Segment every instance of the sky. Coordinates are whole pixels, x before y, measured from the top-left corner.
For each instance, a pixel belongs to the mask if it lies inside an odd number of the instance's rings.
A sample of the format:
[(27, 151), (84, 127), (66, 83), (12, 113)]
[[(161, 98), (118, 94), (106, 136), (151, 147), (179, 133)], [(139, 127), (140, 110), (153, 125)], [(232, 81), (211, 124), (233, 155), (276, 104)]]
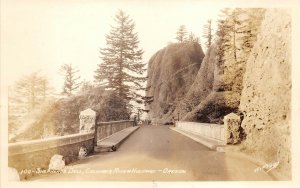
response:
[[(93, 81), (94, 72), (101, 61), (99, 57), (99, 49), (106, 47), (105, 35), (109, 33), (110, 29), (110, 25), (114, 25), (113, 17), (117, 13), (118, 9), (125, 11), (135, 22), (136, 26), (135, 30), (138, 34), (140, 42), (140, 46), (144, 51), (143, 59), (146, 64), (151, 56), (171, 42), (175, 42), (175, 33), (180, 25), (185, 25), (188, 32), (192, 32), (197, 36), (202, 37), (203, 25), (206, 24), (208, 19), (216, 20), (220, 7), (211, 7), (196, 1), (163, 1), (82, 1), (52, 1), (48, 0), (40, 1), (35, 0), (23, 1), (10, 0), (2, 2), (1, 13), (1, 55), (2, 69), (4, 69), (6, 74), (6, 84), (11, 85), (23, 75), (29, 74), (35, 71), (39, 71), (48, 78), (51, 85), (59, 92), (63, 84), (63, 78), (59, 73), (60, 66), (66, 63), (71, 63), (80, 69), (81, 80)], [(200, 41), (204, 42), (203, 37)]]

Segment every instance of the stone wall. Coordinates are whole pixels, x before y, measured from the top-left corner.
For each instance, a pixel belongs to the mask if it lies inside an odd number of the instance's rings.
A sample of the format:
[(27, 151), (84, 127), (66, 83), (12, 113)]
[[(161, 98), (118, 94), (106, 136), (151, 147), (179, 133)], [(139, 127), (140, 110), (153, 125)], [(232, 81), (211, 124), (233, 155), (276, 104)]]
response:
[(134, 126), (134, 121), (126, 120), (122, 121), (118, 121), (104, 122), (99, 122), (96, 124), (95, 139), (96, 142), (105, 138), (109, 136), (126, 128)]
[[(47, 170), (50, 160), (53, 155), (58, 154), (64, 156), (65, 163), (68, 164), (78, 159), (78, 155), (80, 147), (83, 147), (87, 148), (88, 153), (92, 153), (94, 144), (94, 133), (85, 133), (83, 134), (76, 134), (46, 139), (21, 142), (17, 143), (9, 144), (8, 151), (9, 154), (8, 159), (8, 163), (9, 167), (12, 167), (17, 169), (19, 173), (22, 180), (27, 179), (35, 175), (38, 168), (43, 170)], [(23, 170), (32, 171), (25, 174), (20, 172)]]

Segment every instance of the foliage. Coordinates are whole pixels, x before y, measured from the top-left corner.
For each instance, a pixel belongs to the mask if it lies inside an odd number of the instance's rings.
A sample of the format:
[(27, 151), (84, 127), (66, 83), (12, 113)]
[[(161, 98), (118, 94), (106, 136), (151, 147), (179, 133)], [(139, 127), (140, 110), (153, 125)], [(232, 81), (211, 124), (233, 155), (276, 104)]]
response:
[(78, 72), (79, 72), (78, 68), (72, 66), (72, 64), (65, 64), (60, 67), (60, 72), (64, 77), (64, 84), (62, 93), (68, 95), (66, 96), (70, 96), (75, 93), (73, 92), (75, 91), (79, 88), (80, 84), (79, 85), (78, 81), (80, 78), (80, 76), (78, 76)]
[(188, 39), (189, 42), (194, 42), (199, 43), (200, 42), (198, 37), (196, 37), (194, 33), (190, 32)]
[(180, 26), (177, 32), (176, 33), (176, 38), (178, 41), (178, 42), (182, 43), (187, 41), (187, 33), (185, 25), (180, 25)]
[(243, 43), (242, 48), (245, 52), (250, 53), (251, 50), (257, 38), (257, 35), (259, 31), (261, 23), (263, 19), (265, 11), (265, 9), (259, 8), (254, 8), (252, 9), (248, 9), (246, 13), (247, 17), (244, 21), (245, 21), (245, 23), (242, 29), (243, 29), (243, 34), (244, 34), (241, 38), (241, 39)]
[(210, 18), (204, 26), (203, 31), (203, 35), (202, 35), (206, 40), (205, 44), (207, 49), (209, 49), (212, 43), (213, 38), (212, 31), (212, 21)]
[(101, 88), (93, 88), (88, 91), (79, 95), (76, 95), (53, 102), (47, 106), (31, 124), (25, 131), (15, 137), (15, 141), (39, 139), (47, 137), (67, 135), (70, 134), (74, 134), (79, 132), (79, 116), (80, 112), (88, 108), (90, 108), (97, 112), (97, 121), (107, 121), (126, 120), (130, 118), (130, 114), (126, 106), (126, 101), (119, 97), (117, 93), (112, 91), (107, 91)]
[(48, 96), (50, 93), (51, 89), (49, 86), (48, 80), (43, 76), (40, 75), (39, 72), (35, 72), (28, 75), (26, 75), (16, 82), (16, 86), (13, 94), (9, 96), (11, 100), (9, 101), (12, 102), (16, 105), (21, 107), (22, 106), (26, 108), (25, 112), (26, 111), (29, 112), (33, 110), (40, 104), (45, 101)]
[(138, 34), (134, 32), (135, 24), (124, 11), (119, 10), (115, 17), (115, 26), (112, 26), (110, 33), (106, 35), (106, 48), (101, 48), (100, 51), (102, 63), (98, 65), (98, 68), (95, 72), (95, 81), (99, 86), (103, 86), (107, 89), (115, 90), (117, 92), (118, 96), (128, 101), (128, 107), (130, 101), (138, 101), (142, 96), (137, 92), (143, 90), (142, 84), (147, 80), (143, 75), (145, 71), (144, 65), (142, 61), (143, 50), (138, 47), (139, 42), (138, 39)]
[(39, 72), (34, 72), (30, 74), (23, 76), (20, 80), (16, 81), (14, 87), (9, 87), (8, 96), (8, 127), (9, 139), (13, 138), (13, 137), (25, 127), (29, 125), (35, 119), (39, 117), (39, 113), (43, 111), (44, 107), (46, 107), (49, 101), (51, 100), (52, 90), (46, 77), (39, 74)]
[(237, 64), (246, 59), (246, 56), (242, 57), (238, 56), (240, 50), (244, 51), (244, 54), (248, 55), (253, 46), (254, 42), (256, 41), (256, 37), (265, 11), (264, 9), (247, 9), (238, 8), (234, 9), (225, 9), (221, 10), (221, 18), (223, 19), (218, 20), (218, 28), (217, 33), (218, 41), (217, 39), (218, 53), (218, 57), (219, 63), (225, 62), (225, 51), (228, 55), (226, 58), (228, 60), (233, 59)]

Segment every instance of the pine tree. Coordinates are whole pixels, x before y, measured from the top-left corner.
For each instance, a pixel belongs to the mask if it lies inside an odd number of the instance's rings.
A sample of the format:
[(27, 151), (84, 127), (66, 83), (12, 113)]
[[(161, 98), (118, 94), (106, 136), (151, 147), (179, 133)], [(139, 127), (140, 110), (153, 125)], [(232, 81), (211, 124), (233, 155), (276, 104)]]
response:
[[(226, 73), (226, 79), (224, 79), (224, 89), (229, 90), (241, 91), (243, 87), (241, 83), (236, 80), (242, 78), (238, 75), (242, 75), (245, 70), (245, 66), (232, 66), (230, 65), (238, 64), (242, 65), (246, 62), (252, 48), (256, 39), (257, 33), (262, 20), (263, 14), (263, 10), (259, 9), (242, 9), (238, 8), (233, 10), (227, 9), (222, 9), (222, 19), (218, 20), (217, 43), (217, 59), (223, 73)], [(227, 80), (232, 83), (226, 83)]]
[(199, 43), (199, 38), (195, 36), (195, 34), (191, 32), (190, 33), (188, 39), (188, 41), (193, 42)]
[(176, 38), (178, 41), (178, 42), (182, 43), (187, 41), (187, 33), (185, 25), (181, 25), (176, 33)]
[(209, 49), (212, 43), (213, 36), (212, 35), (212, 21), (210, 20), (208, 20), (207, 24), (204, 25), (203, 32), (203, 36), (206, 40), (205, 44), (207, 49)]
[(10, 101), (17, 103), (16, 105), (21, 107), (22, 106), (26, 107), (28, 113), (29, 112), (30, 112), (36, 108), (36, 106), (44, 102), (49, 94), (48, 91), (50, 91), (50, 88), (47, 79), (39, 74), (39, 72), (35, 72), (31, 74), (24, 76), (19, 80), (16, 83), (16, 87), (15, 92), (14, 101)]
[(218, 29), (217, 34), (218, 38), (219, 50), (220, 50), (224, 51), (219, 53), (223, 55), (224, 55), (225, 50), (228, 54), (232, 54), (232, 57), (235, 62), (238, 62), (237, 51), (241, 48), (237, 45), (241, 35), (239, 35), (243, 32), (242, 30), (242, 26), (243, 20), (241, 20), (241, 15), (245, 13), (243, 9), (232, 9), (234, 10), (228, 9), (224, 9), (221, 11), (222, 15), (220, 16), (226, 19), (220, 19), (218, 22)]
[(225, 61), (225, 51), (229, 51), (231, 47), (231, 35), (229, 35), (231, 28), (229, 23), (228, 18), (230, 14), (230, 10), (228, 9), (222, 9), (221, 11), (221, 15), (219, 16), (222, 18), (218, 20), (218, 29), (216, 33), (217, 35), (217, 57), (219, 65), (223, 65), (223, 64)]
[(134, 30), (135, 28), (135, 24), (124, 11), (119, 10), (115, 16), (114, 20), (115, 22), (115, 26), (112, 26), (110, 33), (106, 37), (106, 48), (101, 48), (100, 51), (102, 63), (98, 64), (98, 68), (95, 72), (95, 82), (99, 85), (106, 87), (104, 88), (115, 90), (121, 98), (126, 99), (129, 105), (129, 101), (134, 101), (139, 102), (142, 96), (138, 92), (142, 90), (142, 84), (147, 80), (143, 75), (145, 71), (145, 64), (142, 63), (143, 50), (138, 47), (139, 44), (138, 35)]
[(60, 67), (60, 72), (64, 77), (64, 82), (62, 94), (66, 94), (66, 95), (70, 96), (79, 88), (80, 84), (79, 82), (80, 76), (78, 76), (78, 72), (79, 72), (78, 68), (72, 66), (72, 64), (65, 64)]
[(260, 28), (261, 22), (262, 22), (265, 11), (265, 9), (259, 8), (251, 8), (253, 9), (248, 9), (245, 11), (246, 17), (244, 21), (245, 23), (243, 27), (241, 28), (243, 34), (241, 38), (242, 42), (242, 46), (243, 50), (247, 53), (251, 53), (250, 52), (256, 40), (258, 32)]

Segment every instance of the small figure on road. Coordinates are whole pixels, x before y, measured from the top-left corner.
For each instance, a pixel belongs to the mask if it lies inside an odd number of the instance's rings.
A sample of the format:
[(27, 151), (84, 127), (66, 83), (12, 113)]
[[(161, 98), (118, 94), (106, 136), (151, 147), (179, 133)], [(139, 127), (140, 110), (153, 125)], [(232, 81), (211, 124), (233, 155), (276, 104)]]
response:
[(137, 126), (137, 118), (135, 114), (134, 119), (134, 125), (132, 126)]
[(172, 120), (172, 125), (176, 126), (175, 125), (175, 117), (173, 115)]

